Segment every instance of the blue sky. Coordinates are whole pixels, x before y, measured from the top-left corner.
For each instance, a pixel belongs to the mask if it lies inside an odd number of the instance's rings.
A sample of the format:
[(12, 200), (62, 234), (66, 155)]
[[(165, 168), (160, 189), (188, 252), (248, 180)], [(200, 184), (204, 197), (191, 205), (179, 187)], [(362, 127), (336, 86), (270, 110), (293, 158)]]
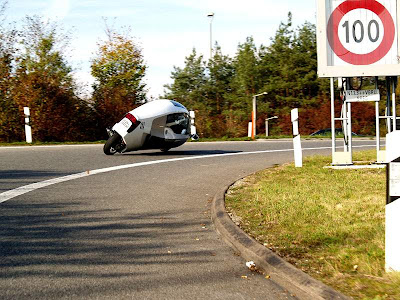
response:
[(148, 67), (146, 81), (149, 91), (148, 96), (156, 97), (164, 91), (163, 85), (171, 82), (170, 76), (174, 66), (182, 67), (184, 63), (184, 58), (190, 54), (193, 48), (207, 59), (209, 58), (210, 20), (206, 15), (212, 11), (215, 15), (212, 22), (212, 30), (213, 42), (217, 41), (221, 47), (224, 54), (232, 56), (236, 53), (237, 45), (245, 41), (246, 37), (253, 36), (257, 47), (261, 44), (268, 45), (271, 37), (273, 37), (281, 21), (286, 21), (288, 11), (292, 12), (295, 25), (303, 24), (306, 20), (315, 23), (316, 9), (314, 0), (299, 1), (295, 0), (248, 0), (244, 1), (232, 0), (101, 0), (8, 0), (7, 21), (16, 21), (18, 26), (26, 15), (39, 15), (57, 22), (66, 30), (72, 30), (71, 57), (69, 61), (76, 70), (75, 75), (79, 82), (89, 86), (93, 80), (90, 75), (90, 59), (95, 55), (97, 41), (105, 38), (103, 18), (107, 18), (110, 25), (117, 30), (124, 26), (129, 26), (135, 39), (143, 49), (143, 56)]

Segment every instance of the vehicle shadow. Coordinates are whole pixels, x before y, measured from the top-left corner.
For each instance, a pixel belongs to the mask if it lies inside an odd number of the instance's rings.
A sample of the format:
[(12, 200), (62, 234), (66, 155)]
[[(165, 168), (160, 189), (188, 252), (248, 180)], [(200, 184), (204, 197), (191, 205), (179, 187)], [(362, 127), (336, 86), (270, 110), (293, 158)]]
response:
[(124, 153), (118, 155), (131, 156), (152, 156), (156, 157), (171, 156), (189, 156), (216, 155), (221, 154), (240, 153), (244, 151), (236, 151), (214, 150), (172, 150), (165, 152), (164, 152), (157, 150), (143, 150), (141, 151)]

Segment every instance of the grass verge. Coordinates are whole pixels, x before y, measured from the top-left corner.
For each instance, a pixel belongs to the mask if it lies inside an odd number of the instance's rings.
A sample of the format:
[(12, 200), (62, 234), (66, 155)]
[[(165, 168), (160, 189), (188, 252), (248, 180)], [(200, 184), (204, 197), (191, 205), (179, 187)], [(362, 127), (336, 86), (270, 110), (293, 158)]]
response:
[[(331, 162), (330, 157), (315, 156), (305, 160), (303, 168), (296, 168), (291, 164), (268, 169), (246, 178), (238, 185), (231, 188), (226, 198), (227, 211), (231, 213), (247, 233), (285, 259), (310, 275), (343, 293), (357, 299), (400, 299), (400, 274), (386, 274), (384, 270), (384, 235), (386, 180), (385, 169), (335, 170), (323, 168)], [(354, 152), (354, 161), (373, 161), (375, 151)]]

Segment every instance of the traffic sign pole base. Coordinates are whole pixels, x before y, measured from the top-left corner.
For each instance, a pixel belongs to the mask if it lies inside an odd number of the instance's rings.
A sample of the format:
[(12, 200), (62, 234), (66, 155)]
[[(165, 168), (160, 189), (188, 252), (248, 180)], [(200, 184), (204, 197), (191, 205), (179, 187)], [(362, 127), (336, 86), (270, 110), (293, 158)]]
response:
[(386, 151), (384, 150), (380, 150), (378, 151), (377, 152), (377, 163), (385, 163), (386, 161)]
[(351, 165), (353, 164), (352, 159), (351, 152), (334, 152), (332, 155), (332, 165)]

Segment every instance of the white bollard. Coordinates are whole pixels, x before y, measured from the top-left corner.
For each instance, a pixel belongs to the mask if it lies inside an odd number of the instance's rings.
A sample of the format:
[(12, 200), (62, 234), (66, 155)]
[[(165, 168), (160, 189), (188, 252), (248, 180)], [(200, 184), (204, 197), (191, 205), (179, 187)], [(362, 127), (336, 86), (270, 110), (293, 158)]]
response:
[(24, 107), (25, 123), (25, 128), (26, 142), (28, 143), (32, 143), (32, 132), (30, 124), (30, 111), (29, 107)]
[(252, 137), (252, 122), (249, 122), (248, 125), (248, 137)]
[(191, 121), (191, 134), (193, 135), (197, 134), (195, 124), (195, 112), (193, 111), (189, 111), (189, 113)]
[(296, 107), (296, 109), (292, 109), (291, 114), (291, 120), (293, 124), (293, 143), (294, 153), (295, 167), (301, 167), (303, 166), (302, 161), (302, 152), (300, 136), (299, 132), (298, 121), (299, 117), (298, 110)]

